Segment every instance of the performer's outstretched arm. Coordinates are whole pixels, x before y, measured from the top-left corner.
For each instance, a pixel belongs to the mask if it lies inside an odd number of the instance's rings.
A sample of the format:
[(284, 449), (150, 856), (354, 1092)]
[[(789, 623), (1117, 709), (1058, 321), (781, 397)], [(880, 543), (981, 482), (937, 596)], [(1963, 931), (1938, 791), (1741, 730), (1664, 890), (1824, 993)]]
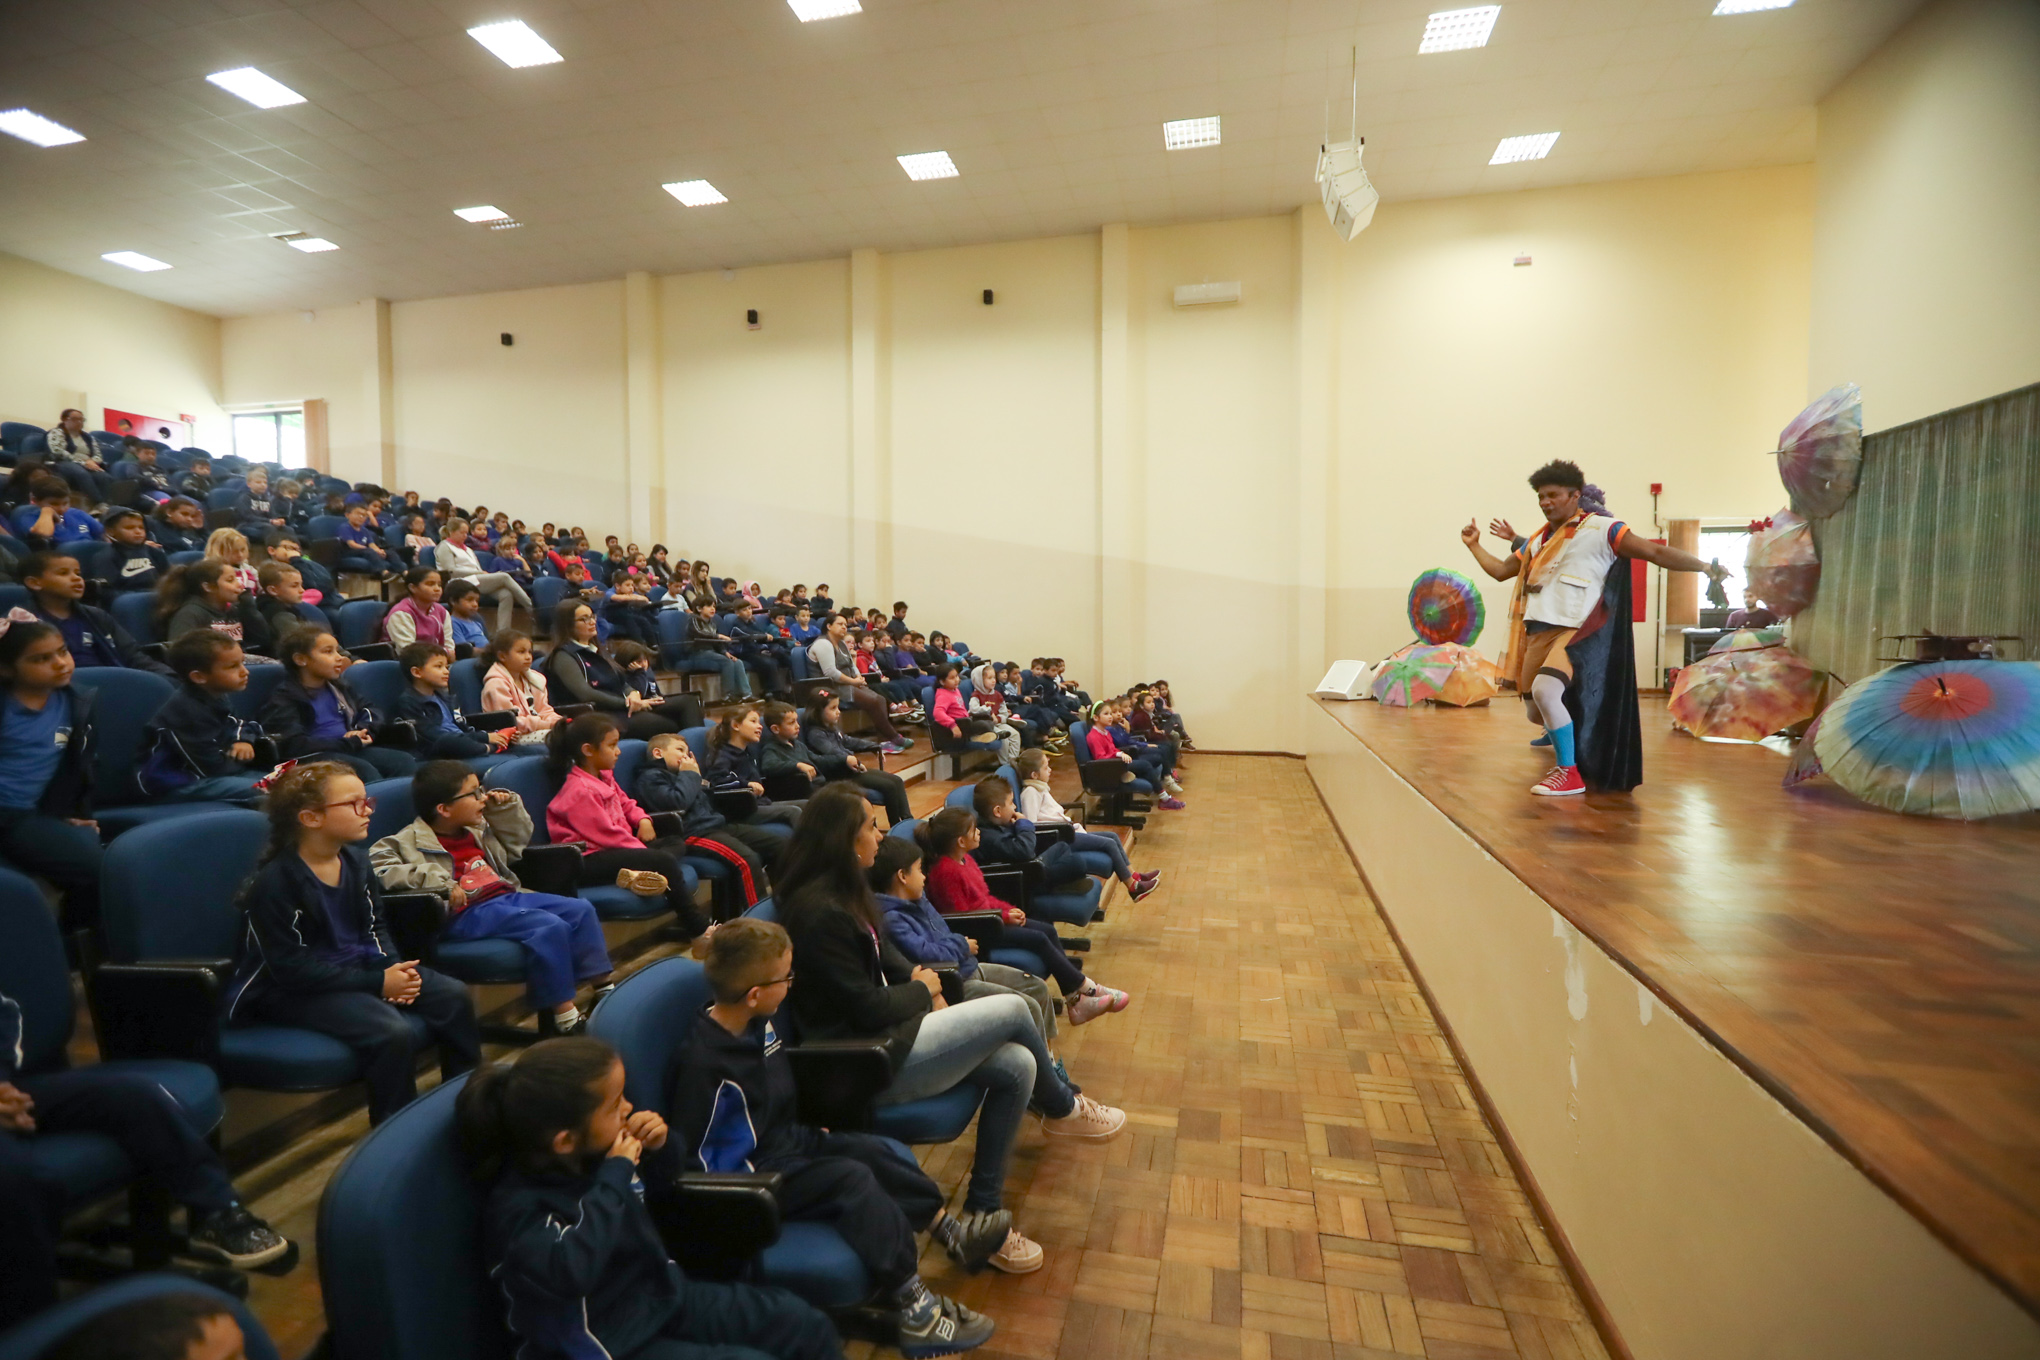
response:
[(1521, 567), (1521, 561), (1513, 555), (1506, 559), (1498, 559), (1482, 547), (1479, 541), (1480, 533), (1475, 522), (1471, 520), (1461, 531), (1462, 540), (1487, 574), (1494, 580), (1507, 580), (1517, 575)]
[(1731, 574), (1726, 567), (1706, 562), (1690, 553), (1666, 544), (1659, 544), (1632, 532), (1623, 535), (1616, 547), (1618, 555), (1647, 561), (1670, 570), (1704, 573), (1717, 582)]

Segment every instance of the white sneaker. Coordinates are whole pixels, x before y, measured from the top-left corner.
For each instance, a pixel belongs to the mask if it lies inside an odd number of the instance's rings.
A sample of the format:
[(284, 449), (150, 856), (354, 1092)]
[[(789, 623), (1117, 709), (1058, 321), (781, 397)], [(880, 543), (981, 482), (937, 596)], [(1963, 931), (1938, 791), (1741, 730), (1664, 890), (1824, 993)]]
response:
[(1058, 1119), (1043, 1119), (1043, 1129), (1046, 1134), (1098, 1141), (1110, 1140), (1122, 1130), (1126, 1122), (1124, 1110), (1103, 1105), (1079, 1093), (1075, 1098), (1075, 1106), (1070, 1114)]
[(1013, 1274), (1031, 1273), (1040, 1270), (1045, 1260), (1045, 1253), (1039, 1245), (1015, 1230), (1009, 1233), (1003, 1246), (988, 1259), (988, 1264), (1003, 1272)]

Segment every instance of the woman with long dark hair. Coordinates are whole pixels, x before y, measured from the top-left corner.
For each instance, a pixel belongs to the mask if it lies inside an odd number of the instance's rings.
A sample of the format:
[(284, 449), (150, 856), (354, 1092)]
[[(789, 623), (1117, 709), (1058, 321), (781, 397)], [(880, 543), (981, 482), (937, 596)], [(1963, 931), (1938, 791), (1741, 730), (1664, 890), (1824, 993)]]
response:
[(663, 705), (647, 699), (627, 683), (622, 671), (597, 643), (597, 620), (591, 607), (580, 599), (562, 600), (554, 611), (553, 644), (545, 662), (551, 701), (555, 707), (567, 704), (588, 704), (614, 719), (626, 738), (642, 740), (681, 730), (680, 724), (661, 712)]

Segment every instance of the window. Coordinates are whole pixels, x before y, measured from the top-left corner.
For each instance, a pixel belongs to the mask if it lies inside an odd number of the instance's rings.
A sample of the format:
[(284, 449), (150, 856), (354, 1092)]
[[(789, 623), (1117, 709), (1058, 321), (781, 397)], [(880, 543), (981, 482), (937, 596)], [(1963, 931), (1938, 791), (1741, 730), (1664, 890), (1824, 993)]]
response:
[[(1747, 528), (1741, 524), (1731, 526), (1703, 527), (1696, 555), (1703, 561), (1718, 560), (1731, 573), (1722, 583), (1731, 610), (1742, 608), (1747, 584), (1745, 568), (1750, 539)], [(1702, 607), (1709, 607), (1706, 602), (1706, 583), (1703, 578), (1701, 588)]]
[(294, 468), (305, 466), (304, 416), (301, 408), (253, 413), (235, 413), (232, 418), (233, 453), (251, 462), (262, 462)]

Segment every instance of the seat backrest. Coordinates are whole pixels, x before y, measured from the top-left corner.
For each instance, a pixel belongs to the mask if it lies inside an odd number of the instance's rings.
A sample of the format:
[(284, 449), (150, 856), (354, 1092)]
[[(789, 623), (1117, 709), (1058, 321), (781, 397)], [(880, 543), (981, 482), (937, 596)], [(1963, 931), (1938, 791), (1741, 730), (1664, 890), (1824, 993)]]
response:
[(628, 794), (635, 796), (633, 792), (638, 776), (649, 759), (647, 742), (640, 740), (626, 740), (619, 743), (619, 757), (612, 773), (619, 786)]
[(446, 1082), (398, 1111), (359, 1143), (329, 1181), (320, 1202), (316, 1235), (320, 1282), (335, 1360), (506, 1360), (511, 1342), (503, 1326), (501, 1297), (487, 1278), (480, 1233), (484, 1194), (467, 1170), (458, 1142), (454, 1108), (466, 1076)]
[(229, 709), (237, 716), (247, 720), (258, 720), (269, 699), (288, 674), (288, 669), (281, 665), (256, 665), (248, 667), (249, 681), (242, 690), (228, 696)]
[(355, 599), (341, 605), (338, 615), (338, 640), (343, 648), (352, 648), (379, 640), (380, 625), (387, 608), (383, 601), (372, 599)]
[(67, 550), (79, 564), (81, 573), (88, 580), (106, 580), (112, 551), (110, 545), (103, 542), (85, 541), (66, 545)]
[(1092, 760), (1087, 740), (1089, 729), (1088, 723), (1079, 720), (1070, 722), (1068, 729), (1071, 751), (1079, 765), (1088, 765)]
[(118, 806), (140, 800), (140, 792), (132, 783), (149, 721), (175, 691), (170, 681), (156, 674), (118, 667), (87, 667), (74, 672), (73, 685), (93, 693), (94, 799), (100, 806)]
[(10, 610), (16, 608), (28, 608), (31, 603), (31, 594), (26, 587), (12, 582), (0, 583), (0, 611)]
[(18, 451), (26, 437), (31, 434), (43, 432), (42, 427), (29, 423), (12, 421), (0, 421), (0, 450), (11, 452)]
[(366, 792), (376, 805), (369, 822), (368, 841), (370, 845), (401, 830), (415, 819), (410, 778), (393, 778), (366, 785)]
[(680, 734), (689, 746), (697, 762), (705, 772), (708, 767), (708, 737), (711, 729), (705, 725), (683, 729)]
[(394, 706), (407, 681), (401, 662), (394, 660), (355, 663), (345, 671), (346, 684), (360, 701), (372, 708), (380, 718), (387, 720), (394, 717)]
[(780, 923), (774, 898), (768, 896), (761, 899), (743, 914), (747, 917), (775, 924)]
[(307, 524), (307, 532), (310, 538), (315, 539), (337, 538), (346, 524), (345, 517), (321, 514), (312, 516)]
[(533, 602), (534, 618), (542, 627), (550, 623), (550, 613), (569, 592), (569, 584), (564, 578), (556, 576), (535, 578), (529, 593)]
[(119, 962), (158, 959), (214, 959), (234, 956), (241, 926), (238, 892), (257, 864), (266, 839), (268, 821), (261, 813), (236, 807), (147, 823), (121, 834), (107, 847), (102, 875), (102, 916), (111, 958)]
[(533, 844), (549, 844), (546, 816), (549, 803), (557, 788), (546, 767), (548, 761), (536, 758), (507, 760), (489, 771), (485, 781), (488, 786), (509, 789), (519, 796), (534, 824)]
[(245, 487), (219, 486), (207, 493), (206, 503), (208, 509), (224, 509), (230, 507)]
[(22, 1021), (20, 1069), (27, 1074), (64, 1066), (64, 1050), (73, 1032), (75, 1012), (69, 968), (54, 916), (45, 897), (32, 881), (11, 869), (0, 868), (0, 939), (7, 941), (0, 953), (0, 993), (20, 1004)]
[(626, 1070), (625, 1096), (636, 1108), (648, 1108), (663, 1114), (667, 1111), (666, 1073), (677, 1051), (689, 1041), (695, 1017), (713, 998), (701, 964), (685, 957), (661, 960), (630, 976), (599, 1004), (590, 1022), (593, 1034), (616, 1048)]
[(968, 810), (974, 808), (975, 781), (960, 784), (949, 792), (944, 801), (945, 808), (960, 808)]
[(269, 1336), (244, 1303), (182, 1274), (148, 1273), (127, 1276), (93, 1288), (69, 1300), (40, 1312), (0, 1337), (0, 1360), (35, 1360), (56, 1348), (58, 1344), (91, 1322), (112, 1311), (140, 1301), (167, 1295), (203, 1295), (234, 1316), (245, 1340), (243, 1352), (247, 1360), (278, 1360), (278, 1353)]
[[(683, 608), (660, 611), (657, 621), (662, 649), (676, 656), (683, 648), (686, 628), (687, 611)], [(537, 588), (543, 581), (534, 583), (533, 593), (536, 600)]]
[(479, 658), (469, 657), (455, 662), (451, 669), (449, 688), (457, 708), (466, 713), (480, 712), (482, 708), (481, 690), (484, 673)]
[(109, 609), (116, 622), (140, 644), (164, 641), (156, 615), (156, 596), (152, 591), (121, 592), (114, 596)]
[(188, 565), (202, 560), (206, 553), (201, 549), (190, 549), (171, 553), (168, 559), (172, 566)]
[(301, 599), (294, 608), (298, 616), (305, 622), (326, 631), (330, 631), (334, 626), (334, 622), (322, 607)]
[(888, 834), (893, 837), (912, 841), (915, 837), (915, 831), (921, 824), (922, 819), (911, 818), (895, 824), (890, 828)]
[(997, 767), (996, 774), (1005, 781), (1011, 791), (1016, 807), (1020, 804), (1021, 782), (1014, 767), (1007, 764), (1002, 764)]

